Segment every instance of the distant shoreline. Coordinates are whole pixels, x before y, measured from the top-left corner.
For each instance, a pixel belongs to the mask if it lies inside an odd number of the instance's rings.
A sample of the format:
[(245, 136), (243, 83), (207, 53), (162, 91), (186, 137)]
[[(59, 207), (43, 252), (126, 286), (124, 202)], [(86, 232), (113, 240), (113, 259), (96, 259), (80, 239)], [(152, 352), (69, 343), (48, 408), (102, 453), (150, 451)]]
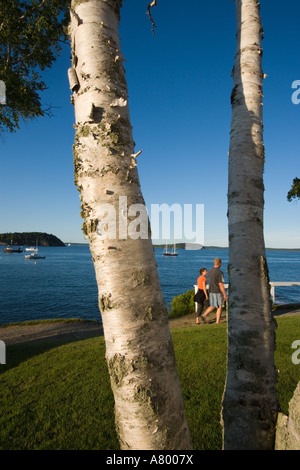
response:
[(10, 232), (6, 233), (0, 233), (0, 245), (3, 246), (8, 245), (17, 246), (37, 246), (35, 245), (42, 246), (65, 246), (63, 242), (59, 238), (52, 234), (49, 234), (45, 232)]

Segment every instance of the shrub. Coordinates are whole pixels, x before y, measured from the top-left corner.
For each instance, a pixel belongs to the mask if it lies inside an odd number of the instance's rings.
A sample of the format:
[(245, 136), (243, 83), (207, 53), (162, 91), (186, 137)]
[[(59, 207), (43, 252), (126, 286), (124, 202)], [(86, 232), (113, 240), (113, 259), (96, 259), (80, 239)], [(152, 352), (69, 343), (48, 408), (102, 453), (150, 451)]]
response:
[(184, 316), (193, 313), (195, 310), (194, 295), (195, 293), (193, 289), (191, 289), (186, 292), (186, 293), (178, 295), (179, 296), (174, 297), (171, 303), (171, 310), (169, 314), (170, 319), (171, 318), (176, 318)]

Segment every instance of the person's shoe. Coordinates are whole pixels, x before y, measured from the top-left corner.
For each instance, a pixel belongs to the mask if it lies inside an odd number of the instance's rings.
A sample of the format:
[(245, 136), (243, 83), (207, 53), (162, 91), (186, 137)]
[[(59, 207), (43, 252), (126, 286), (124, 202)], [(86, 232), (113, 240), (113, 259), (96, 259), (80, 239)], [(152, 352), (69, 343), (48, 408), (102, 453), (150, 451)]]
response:
[(202, 315), (201, 314), (200, 319), (201, 323), (207, 323), (208, 319), (207, 321), (207, 318)]

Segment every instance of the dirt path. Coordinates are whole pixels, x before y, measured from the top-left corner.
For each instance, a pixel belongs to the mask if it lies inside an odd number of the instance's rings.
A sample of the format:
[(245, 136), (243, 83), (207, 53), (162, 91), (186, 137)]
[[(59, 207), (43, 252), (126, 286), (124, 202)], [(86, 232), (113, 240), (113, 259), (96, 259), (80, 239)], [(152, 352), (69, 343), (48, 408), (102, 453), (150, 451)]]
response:
[[(7, 345), (36, 342), (44, 341), (67, 340), (72, 339), (77, 340), (103, 335), (103, 330), (100, 322), (79, 320), (69, 321), (58, 321), (52, 322), (42, 321), (36, 324), (23, 324), (0, 327), (0, 339)], [(300, 304), (291, 304), (287, 305), (278, 306), (273, 313), (274, 317), (287, 316), (300, 316)], [(195, 314), (191, 314), (177, 319), (171, 319), (169, 322), (170, 328), (189, 326), (194, 326), (198, 328), (204, 325), (195, 325)], [(213, 313), (208, 316), (208, 323), (215, 323), (215, 314)], [(221, 318), (221, 322), (226, 322), (226, 315), (223, 311)]]
[(73, 339), (83, 339), (103, 335), (103, 330), (101, 324), (98, 322), (84, 321), (77, 321), (75, 320), (66, 322), (62, 321), (53, 322), (49, 323), (41, 321), (40, 323), (32, 325), (24, 323), (24, 324), (0, 327), (0, 340), (4, 341), (6, 345), (44, 341), (51, 341)]
[[(300, 316), (300, 304), (288, 304), (284, 305), (276, 306), (273, 312), (273, 316), (277, 318), (281, 316)], [(196, 318), (195, 314), (191, 314), (177, 319), (170, 320), (169, 324), (171, 328), (174, 327), (190, 326), (195, 324), (195, 318)], [(215, 323), (216, 318), (215, 316), (215, 312), (213, 312), (207, 316), (207, 323), (210, 324)], [(226, 315), (225, 311), (222, 311), (221, 320), (220, 318), (220, 323), (226, 322)], [(199, 325), (194, 325), (197, 326)]]

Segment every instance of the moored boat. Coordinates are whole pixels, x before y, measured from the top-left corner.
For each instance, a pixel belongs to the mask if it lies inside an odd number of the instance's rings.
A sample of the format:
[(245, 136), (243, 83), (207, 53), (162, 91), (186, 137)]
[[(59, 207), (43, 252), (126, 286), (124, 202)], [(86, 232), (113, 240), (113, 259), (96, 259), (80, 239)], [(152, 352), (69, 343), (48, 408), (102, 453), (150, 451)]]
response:
[(5, 248), (3, 248), (3, 252), (6, 253), (22, 253), (23, 251), (20, 247), (16, 248), (14, 248), (14, 247), (10, 245), (11, 246), (9, 246)]
[(33, 259), (31, 260), (40, 259), (44, 259), (47, 257), (38, 254), (38, 251), (37, 250), (27, 255), (25, 255), (25, 259)]
[(29, 259), (33, 260), (40, 259), (44, 259), (47, 257), (40, 255), (39, 256), (38, 249), (38, 239), (36, 242), (36, 248), (33, 248), (31, 253), (27, 255), (25, 255), (25, 259)]
[(164, 256), (178, 256), (178, 253), (176, 251), (176, 246), (174, 243), (173, 251), (168, 251), (168, 248), (166, 244), (166, 247), (163, 253)]

